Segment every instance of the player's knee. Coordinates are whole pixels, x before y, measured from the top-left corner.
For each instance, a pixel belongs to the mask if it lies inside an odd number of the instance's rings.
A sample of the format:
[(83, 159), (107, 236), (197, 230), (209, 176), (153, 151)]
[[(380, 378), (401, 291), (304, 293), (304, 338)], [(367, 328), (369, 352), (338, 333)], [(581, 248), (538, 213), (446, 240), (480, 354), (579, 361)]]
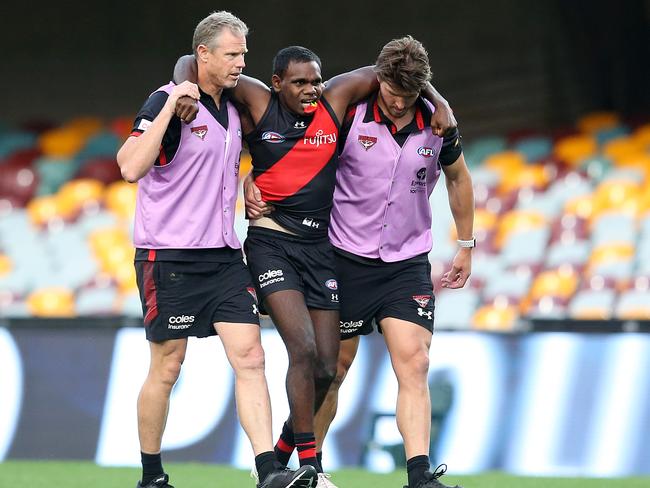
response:
[(315, 376), (316, 382), (319, 387), (323, 388), (327, 388), (334, 380), (337, 376), (337, 367), (336, 362), (332, 361), (323, 361), (319, 361)]
[(406, 359), (403, 362), (398, 368), (399, 372), (397, 372), (398, 380), (402, 382), (414, 382), (418, 383), (426, 380), (429, 369), (429, 355), (427, 350), (421, 350), (411, 355)]
[(158, 369), (158, 376), (162, 384), (170, 388), (174, 386), (180, 375), (182, 364), (182, 359), (175, 356), (170, 356), (163, 361)]
[(236, 374), (247, 373), (245, 374), (256, 373), (261, 373), (263, 374), (265, 366), (265, 358), (264, 351), (260, 343), (247, 348), (239, 353), (233, 362), (233, 367)]
[(317, 351), (315, 345), (307, 345), (307, 344), (302, 347), (289, 351), (289, 357), (290, 365), (295, 367), (304, 368), (312, 371), (316, 368), (318, 360)]

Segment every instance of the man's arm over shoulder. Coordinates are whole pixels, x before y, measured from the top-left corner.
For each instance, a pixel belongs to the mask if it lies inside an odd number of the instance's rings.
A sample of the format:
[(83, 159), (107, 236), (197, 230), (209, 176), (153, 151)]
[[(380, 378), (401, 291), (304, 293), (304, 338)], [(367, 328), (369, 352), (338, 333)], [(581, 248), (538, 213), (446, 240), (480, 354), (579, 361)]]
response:
[(348, 106), (352, 105), (369, 96), (379, 88), (379, 82), (372, 66), (367, 66), (349, 72), (338, 75), (327, 81), (323, 94), (326, 99), (336, 114), (340, 123), (342, 123)]
[(120, 168), (122, 176), (127, 182), (136, 182), (150, 170), (159, 154), (164, 135), (174, 114), (174, 109), (177, 99), (182, 96), (187, 96), (193, 99), (199, 99), (198, 87), (194, 84), (187, 81), (174, 87), (169, 97), (165, 92), (157, 92), (152, 95), (148, 102), (155, 106), (149, 113), (137, 118), (133, 133), (125, 142), (117, 153), (117, 162)]
[[(242, 74), (239, 79), (237, 85), (229, 91), (236, 101), (247, 108), (255, 124), (257, 124), (265, 112), (271, 97), (270, 88), (259, 80)], [(198, 83), (198, 70), (196, 58), (193, 54), (181, 56), (178, 60), (174, 68), (173, 79), (177, 84), (187, 80)], [(181, 116), (191, 111), (188, 105), (195, 102), (182, 97), (178, 102), (176, 108), (176, 114), (186, 121), (191, 121), (196, 113), (192, 114), (192, 118), (189, 120)]]

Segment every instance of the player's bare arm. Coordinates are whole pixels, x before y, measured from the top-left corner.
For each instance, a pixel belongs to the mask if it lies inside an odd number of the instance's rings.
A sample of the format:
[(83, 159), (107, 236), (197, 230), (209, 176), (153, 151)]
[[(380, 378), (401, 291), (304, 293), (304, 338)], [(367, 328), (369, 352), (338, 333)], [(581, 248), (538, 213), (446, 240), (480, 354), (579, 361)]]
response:
[[(236, 102), (246, 108), (254, 124), (257, 124), (264, 114), (270, 100), (271, 94), (269, 87), (259, 80), (242, 74), (239, 78), (237, 85), (230, 90), (233, 97)], [(196, 59), (194, 55), (184, 55), (178, 59), (174, 69), (173, 79), (177, 84), (187, 80), (194, 82), (198, 80)], [(195, 118), (198, 108), (195, 101), (189, 98), (180, 98), (176, 105), (176, 113), (180, 118), (186, 122), (190, 122)]]
[(450, 105), (446, 99), (437, 91), (433, 85), (429, 82), (424, 90), (422, 90), (422, 96), (428, 100), (434, 105), (436, 109), (431, 118), (431, 126), (435, 134), (441, 137), (453, 129), (457, 127), (457, 122)]
[(194, 102), (200, 98), (197, 84), (186, 81), (174, 87), (163, 108), (153, 121), (150, 127), (138, 137), (132, 136), (127, 139), (117, 154), (117, 161), (124, 179), (129, 182), (136, 182), (150, 170), (159, 154), (162, 140), (169, 123), (174, 114), (176, 102), (180, 97), (186, 97)]
[(323, 92), (323, 96), (328, 102), (336, 114), (339, 122), (342, 123), (348, 106), (356, 103), (369, 96), (379, 88), (379, 84), (376, 74), (371, 66), (368, 66), (338, 75), (327, 81)]
[[(449, 201), (459, 240), (466, 241), (471, 241), (473, 237), (474, 203), (474, 197), (471, 176), (465, 162), (463, 154), (452, 164), (442, 167), (445, 174)], [(471, 274), (471, 247), (461, 247), (452, 261), (452, 267), (442, 278), (442, 286), (446, 288), (462, 288)]]

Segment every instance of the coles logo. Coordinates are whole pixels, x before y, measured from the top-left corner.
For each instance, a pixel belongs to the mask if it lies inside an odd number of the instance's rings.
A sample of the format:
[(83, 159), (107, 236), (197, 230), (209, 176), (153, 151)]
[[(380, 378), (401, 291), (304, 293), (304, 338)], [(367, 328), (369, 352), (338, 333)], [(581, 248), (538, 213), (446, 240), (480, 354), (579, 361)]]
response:
[(432, 148), (424, 146), (422, 146), (417, 149), (417, 154), (426, 158), (430, 158), (435, 156), (435, 150)]
[(281, 143), (285, 141), (285, 137), (282, 135), (276, 132), (272, 131), (267, 131), (262, 134), (262, 140), (266, 142), (276, 144)]
[(337, 281), (334, 279), (330, 279), (326, 281), (325, 285), (328, 289), (333, 290), (337, 290), (338, 286), (337, 285)]

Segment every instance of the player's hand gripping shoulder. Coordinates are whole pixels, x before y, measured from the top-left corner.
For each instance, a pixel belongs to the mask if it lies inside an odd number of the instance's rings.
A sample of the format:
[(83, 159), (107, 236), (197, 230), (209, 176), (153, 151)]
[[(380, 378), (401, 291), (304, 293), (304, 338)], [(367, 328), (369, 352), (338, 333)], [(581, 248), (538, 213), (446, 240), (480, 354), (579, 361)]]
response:
[(450, 105), (446, 99), (435, 89), (431, 83), (427, 83), (427, 87), (421, 92), (422, 96), (428, 100), (434, 105), (436, 109), (431, 118), (431, 126), (433, 130), (433, 133), (440, 137), (443, 137), (457, 127), (457, 122)]
[(440, 103), (436, 105), (436, 109), (431, 118), (431, 126), (434, 132), (437, 136), (442, 137), (457, 127), (457, 123), (453, 111), (445, 99), (444, 103)]
[(185, 82), (174, 87), (168, 97), (162, 109), (155, 118), (147, 130), (138, 137), (130, 136), (117, 153), (117, 161), (123, 178), (129, 182), (135, 182), (147, 174), (154, 164), (159, 154), (162, 140), (170, 121), (174, 114), (176, 102), (180, 97), (186, 96), (192, 99), (198, 99), (200, 95), (196, 83)]
[[(196, 61), (194, 55), (184, 55), (179, 58), (174, 68), (173, 80), (179, 86), (186, 82), (198, 83), (198, 81)], [(201, 97), (199, 96), (196, 100), (191, 97), (180, 97), (176, 100), (175, 107), (175, 113), (184, 123), (190, 123), (195, 119), (198, 112), (198, 105), (197, 100)]]
[(262, 198), (259, 188), (255, 185), (252, 172), (250, 172), (245, 178), (243, 182), (244, 194), (246, 213), (249, 219), (255, 220), (267, 215), (273, 211), (273, 206), (266, 203)]

